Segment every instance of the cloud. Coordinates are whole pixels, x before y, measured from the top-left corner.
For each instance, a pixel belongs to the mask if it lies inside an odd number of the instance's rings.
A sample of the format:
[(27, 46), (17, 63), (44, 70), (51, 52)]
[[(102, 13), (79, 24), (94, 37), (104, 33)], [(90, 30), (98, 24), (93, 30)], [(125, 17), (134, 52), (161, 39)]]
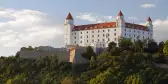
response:
[[(163, 20), (159, 19), (153, 20), (153, 30), (154, 36), (153, 36), (155, 41), (159, 42), (168, 40), (168, 36), (167, 38), (168, 32), (168, 18)], [(144, 23), (140, 23), (138, 24), (145, 25), (145, 23)]]
[[(26, 9), (18, 10), (14, 9), (2, 8), (0, 10), (0, 56), (3, 55), (12, 55), (16, 53), (20, 48), (21, 47), (31, 46), (35, 46), (50, 45), (56, 47), (60, 47), (64, 45), (62, 43), (63, 39), (63, 25), (54, 23), (57, 21), (52, 20), (47, 14), (39, 11)], [(6, 21), (2, 20), (4, 19), (8, 19)]]
[(154, 36), (155, 40), (159, 42), (159, 41), (163, 41), (168, 40), (168, 36), (167, 38), (168, 32), (168, 19), (163, 20), (157, 19), (153, 21), (154, 29), (153, 27), (154, 32)]
[(152, 8), (157, 6), (154, 4), (144, 4), (139, 6), (142, 6), (140, 7), (147, 8)]
[(115, 19), (111, 16), (103, 16), (91, 13), (81, 13), (80, 15), (76, 16), (77, 19), (84, 20), (91, 22), (98, 22), (98, 23), (102, 22), (106, 22), (114, 20)]

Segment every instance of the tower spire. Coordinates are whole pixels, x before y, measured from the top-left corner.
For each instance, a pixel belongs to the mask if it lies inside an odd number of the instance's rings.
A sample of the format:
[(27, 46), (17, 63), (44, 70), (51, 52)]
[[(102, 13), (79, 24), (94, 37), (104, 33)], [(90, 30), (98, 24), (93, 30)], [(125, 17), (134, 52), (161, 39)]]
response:
[(123, 16), (123, 14), (120, 9), (120, 13), (119, 11), (118, 16)]
[(70, 12), (69, 13), (66, 19), (67, 20), (73, 20), (73, 18)]
[(152, 21), (150, 17), (150, 15), (147, 20), (148, 21)]

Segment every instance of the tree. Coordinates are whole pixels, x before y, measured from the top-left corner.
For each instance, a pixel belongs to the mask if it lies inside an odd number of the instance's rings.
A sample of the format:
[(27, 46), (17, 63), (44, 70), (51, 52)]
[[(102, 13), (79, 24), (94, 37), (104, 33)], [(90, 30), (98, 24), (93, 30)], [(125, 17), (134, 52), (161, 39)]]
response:
[(163, 49), (163, 53), (168, 56), (168, 40), (167, 40), (164, 45)]
[(20, 52), (17, 52), (15, 56), (17, 58), (21, 57), (20, 56)]
[(12, 79), (8, 79), (6, 83), (7, 84), (13, 84), (12, 81)]
[(142, 52), (143, 50), (144, 45), (142, 41), (138, 39), (138, 40), (134, 42), (134, 47), (133, 47), (135, 52)]
[(93, 56), (96, 61), (96, 55), (91, 46), (87, 46), (89, 47), (86, 47), (86, 51), (84, 53), (80, 54), (85, 58), (89, 60), (90, 60), (92, 56)]
[(108, 52), (110, 52), (110, 50), (115, 48), (116, 47), (116, 43), (114, 42), (110, 42), (108, 45)]
[(92, 55), (90, 62), (90, 68), (95, 68), (96, 66), (96, 61)]
[(110, 42), (108, 45), (108, 50), (107, 50), (109, 55), (112, 56), (119, 56), (120, 50), (117, 46), (116, 48), (116, 43), (114, 42)]
[(134, 75), (127, 76), (125, 80), (125, 84), (144, 84), (143, 81), (143, 80), (139, 74), (132, 74)]
[(148, 40), (147, 42), (145, 51), (150, 53), (154, 53), (157, 52), (158, 48), (157, 43), (153, 40)]
[(71, 77), (66, 77), (66, 79), (65, 77), (61, 83), (62, 84), (73, 84), (73, 78)]
[(122, 37), (119, 39), (119, 44), (118, 42), (119, 47), (125, 50), (130, 50), (131, 47), (133, 43), (132, 42), (130, 38), (126, 38)]
[(159, 43), (158, 46), (158, 50), (160, 54), (164, 54), (163, 53), (164, 42), (163, 41)]
[(100, 73), (100, 74), (96, 76), (97, 77), (90, 80), (90, 84), (119, 84), (117, 82), (118, 78), (115, 73), (114, 74), (113, 68), (108, 68), (108, 70), (104, 71), (106, 72)]

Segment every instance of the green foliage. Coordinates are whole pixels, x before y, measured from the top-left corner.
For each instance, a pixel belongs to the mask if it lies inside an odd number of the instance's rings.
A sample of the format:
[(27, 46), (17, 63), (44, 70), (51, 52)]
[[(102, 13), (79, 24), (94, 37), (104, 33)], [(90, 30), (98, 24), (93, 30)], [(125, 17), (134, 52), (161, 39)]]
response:
[(94, 59), (96, 59), (96, 55), (93, 50), (91, 46), (87, 46), (89, 47), (86, 47), (86, 51), (84, 53), (80, 54), (85, 58), (89, 60), (90, 60), (93, 55)]
[(146, 51), (146, 52), (153, 53), (157, 52), (158, 51), (158, 47), (157, 43), (153, 40), (148, 40), (146, 44), (146, 48), (147, 46)]
[(158, 50), (160, 54), (164, 54), (163, 53), (164, 42), (163, 41), (159, 43), (158, 46)]
[(73, 84), (73, 78), (71, 77), (66, 77), (66, 79), (65, 77), (61, 83), (62, 84)]
[(124, 82), (126, 83), (124, 84), (144, 84), (142, 79), (144, 79), (138, 74), (132, 74), (134, 75), (127, 76)]
[[(57, 58), (57, 56), (51, 56), (34, 60), (32, 59), (25, 59), (19, 58), (19, 52), (13, 57), (1, 57), (0, 60), (0, 83), (5, 84), (167, 84), (168, 80), (168, 76), (167, 71), (166, 69), (157, 67), (155, 63), (165, 63), (164, 61), (166, 60), (164, 54), (168, 56), (168, 41), (165, 42), (165, 45), (162, 41), (158, 46), (155, 41), (151, 40), (146, 40), (144, 41), (138, 40), (133, 43), (132, 44), (131, 39), (129, 39), (121, 38), (119, 42), (119, 48), (114, 42), (110, 42), (106, 51), (105, 50), (97, 56), (96, 55), (93, 51), (92, 47), (90, 46), (87, 47), (85, 52), (81, 54), (83, 57), (90, 60), (90, 62), (86, 64), (76, 64), (72, 65), (71, 63), (65, 62), (60, 62)], [(30, 47), (29, 48), (25, 48), (23, 49), (31, 50), (34, 48)], [(33, 49), (38, 50), (38, 47)]]
[(110, 42), (108, 45), (108, 52), (110, 52), (110, 50), (115, 48), (117, 44), (114, 42)]
[(133, 47), (134, 45), (134, 51), (137, 52), (143, 52), (143, 49), (144, 45), (142, 41), (141, 40), (137, 40), (136, 42), (135, 40)]
[(116, 72), (112, 69), (114, 68), (108, 68), (110, 69), (106, 69), (108, 70), (104, 72), (99, 74), (100, 75), (95, 76), (97, 77), (90, 80), (90, 84), (111, 84), (112, 83), (117, 84), (117, 80), (119, 80), (118, 77), (119, 76), (116, 76), (114, 72)]
[(133, 43), (132, 43), (131, 39), (127, 38), (125, 38), (121, 37), (119, 40), (119, 44), (118, 42), (119, 47), (125, 50), (130, 49), (130, 47), (131, 47)]
[(163, 50), (164, 54), (168, 56), (168, 40), (167, 40), (164, 45)]
[(43, 58), (35, 60), (31, 59), (24, 59), (16, 57), (5, 57), (7, 58), (1, 57), (0, 60), (0, 83), (3, 84), (37, 84), (56, 84), (61, 83), (62, 79), (68, 76), (71, 76), (71, 63), (62, 62), (58, 62), (58, 61), (57, 57), (50, 56), (50, 57)]

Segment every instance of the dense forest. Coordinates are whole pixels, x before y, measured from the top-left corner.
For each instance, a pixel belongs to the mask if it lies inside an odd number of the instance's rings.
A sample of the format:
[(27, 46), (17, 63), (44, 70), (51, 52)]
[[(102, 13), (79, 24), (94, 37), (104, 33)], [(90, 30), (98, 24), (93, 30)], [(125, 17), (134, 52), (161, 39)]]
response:
[(85, 58), (89, 60), (90, 60), (90, 62), (86, 64), (73, 64), (66, 62), (60, 62), (57, 58), (57, 56), (49, 56), (44, 58), (32, 59), (21, 59), (17, 53), (16, 56), (3, 57), (0, 57), (0, 84), (168, 84), (168, 73), (167, 75), (168, 70), (163, 68), (156, 67), (156, 64), (167, 64), (166, 57), (167, 55), (168, 57), (168, 41), (164, 42), (160, 42), (158, 43), (153, 40), (143, 40), (145, 41), (138, 40), (132, 43), (130, 39), (121, 38), (123, 39), (120, 39), (118, 45), (116, 43), (112, 42), (108, 43), (108, 48), (100, 53), (94, 53), (92, 48), (89, 46), (85, 49), (87, 50), (80, 54)]

